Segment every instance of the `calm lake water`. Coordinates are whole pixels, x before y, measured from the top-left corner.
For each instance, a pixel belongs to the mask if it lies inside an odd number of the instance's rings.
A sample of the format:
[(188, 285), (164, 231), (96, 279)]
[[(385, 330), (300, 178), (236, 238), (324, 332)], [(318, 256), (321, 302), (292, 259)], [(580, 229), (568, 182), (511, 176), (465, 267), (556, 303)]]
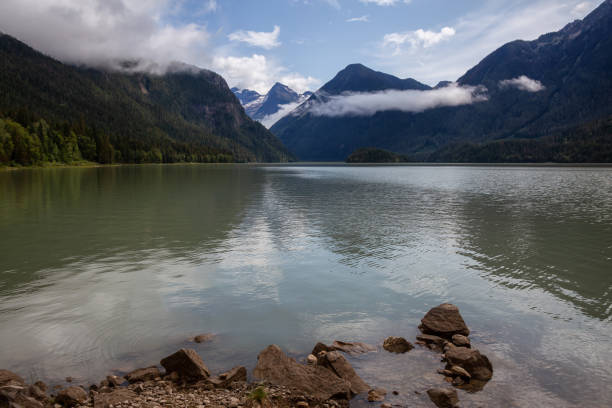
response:
[[(472, 343), (491, 358), (495, 371), (493, 380), (478, 394), (459, 393), (464, 406), (570, 407), (577, 406), (604, 407), (612, 404), (612, 169), (535, 167), (299, 167), (177, 165), (27, 170), (0, 172), (0, 368), (15, 370), (27, 378), (59, 382), (67, 375), (86, 385), (108, 374), (153, 364), (180, 347), (194, 347), (214, 372), (240, 364), (253, 368), (258, 351), (273, 342), (297, 358), (305, 357), (317, 341), (363, 341), (380, 345), (387, 335), (404, 336), (413, 342), (420, 319), (429, 308), (446, 301), (457, 304), (472, 332)], [(390, 402), (429, 407), (426, 396), (414, 393), (441, 383), (439, 355), (418, 348), (400, 357), (381, 351), (350, 359), (366, 381), (401, 393)], [(219, 334), (214, 342), (195, 346), (187, 338), (206, 331)]]

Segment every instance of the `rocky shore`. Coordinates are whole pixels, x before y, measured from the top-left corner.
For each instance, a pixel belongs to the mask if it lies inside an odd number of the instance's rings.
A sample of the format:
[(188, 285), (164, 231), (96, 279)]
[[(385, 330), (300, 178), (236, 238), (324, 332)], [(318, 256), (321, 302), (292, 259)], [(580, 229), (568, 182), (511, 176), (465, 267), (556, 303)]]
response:
[[(247, 368), (239, 366), (217, 376), (212, 375), (196, 351), (189, 349), (181, 349), (160, 361), (160, 367), (152, 366), (135, 370), (121, 377), (109, 376), (98, 384), (89, 385), (88, 389), (78, 386), (50, 390), (42, 381), (28, 384), (18, 375), (6, 370), (0, 370), (0, 407), (23, 408), (72, 407), (119, 408), (154, 407), (217, 408), (269, 408), (273, 407), (324, 408), (348, 407), (350, 399), (361, 394), (371, 403), (382, 408), (392, 408), (391, 404), (384, 402), (388, 391), (373, 384), (368, 384), (358, 375), (344, 355), (375, 352), (378, 348), (364, 343), (335, 341), (332, 345), (317, 343), (303, 364), (288, 356), (277, 345), (271, 345), (259, 353), (253, 373), (253, 381), (247, 382)], [(440, 354), (445, 367), (436, 371), (445, 378), (449, 386), (427, 389), (432, 406), (443, 408), (457, 407), (459, 403), (458, 389), (474, 392), (482, 390), (493, 374), (493, 368), (487, 357), (473, 347), (469, 338), (470, 332), (457, 307), (450, 304), (442, 304), (430, 310), (422, 320), (419, 328), (422, 334), (417, 336), (415, 344)], [(389, 337), (382, 342), (385, 352), (401, 354), (410, 352), (415, 346), (403, 337)], [(194, 337), (195, 342), (208, 341), (212, 335), (206, 334)]]

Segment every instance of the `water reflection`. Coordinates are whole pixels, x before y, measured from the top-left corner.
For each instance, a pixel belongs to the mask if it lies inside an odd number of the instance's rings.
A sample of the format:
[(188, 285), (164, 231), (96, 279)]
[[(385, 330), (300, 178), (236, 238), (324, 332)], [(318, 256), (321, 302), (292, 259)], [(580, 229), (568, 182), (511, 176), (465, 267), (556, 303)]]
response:
[[(611, 379), (609, 342), (612, 295), (612, 171), (604, 169), (376, 167), (135, 166), (111, 168), (39, 170), (0, 174), (0, 293), (0, 336), (7, 347), (0, 348), (0, 366), (22, 372), (26, 367), (51, 380), (70, 375), (84, 381), (98, 379), (112, 370), (123, 371), (153, 362), (187, 343), (187, 338), (202, 331), (219, 333), (217, 343), (196, 346), (213, 372), (237, 364), (254, 365), (257, 352), (272, 342), (301, 357), (318, 341), (340, 339), (376, 343), (388, 335), (415, 336), (418, 321), (429, 307), (448, 300), (460, 305), (477, 343), (492, 358), (497, 373), (483, 393), (461, 398), (472, 404), (524, 407), (537, 396), (535, 406), (574, 406), (587, 396), (600, 405), (612, 397), (606, 386)], [(425, 404), (410, 388), (440, 381), (431, 366), (437, 357), (421, 352), (392, 361), (381, 353), (354, 362), (366, 377), (387, 388), (406, 386), (404, 403)]]

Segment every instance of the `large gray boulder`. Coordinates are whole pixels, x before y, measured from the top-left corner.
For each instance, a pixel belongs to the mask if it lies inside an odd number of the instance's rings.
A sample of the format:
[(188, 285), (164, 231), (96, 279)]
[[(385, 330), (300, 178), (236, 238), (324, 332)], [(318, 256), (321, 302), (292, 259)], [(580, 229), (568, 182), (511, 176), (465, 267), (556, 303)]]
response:
[(206, 379), (210, 376), (210, 372), (196, 351), (192, 349), (180, 349), (179, 351), (161, 360), (160, 364), (166, 369), (167, 373), (175, 372), (182, 378), (196, 381)]
[(492, 378), (493, 370), (492, 366), (488, 358), (477, 350), (463, 347), (451, 347), (445, 354), (446, 360), (450, 367), (454, 366), (458, 366), (466, 370), (470, 374), (471, 378), (476, 380), (487, 381)]
[(468, 336), (470, 332), (466, 324), (461, 315), (457, 306), (451, 304), (445, 303), (431, 309), (421, 321), (421, 325), (419, 327), (424, 334), (430, 334), (443, 337), (449, 339), (454, 335), (457, 334)]
[(323, 401), (332, 398), (339, 398), (346, 399), (350, 398), (351, 388), (351, 384), (347, 381), (334, 374), (331, 370), (320, 365), (310, 366), (300, 364), (293, 359), (284, 354), (278, 345), (270, 345), (258, 355), (258, 361), (253, 373), (254, 377), (259, 380), (269, 382), (272, 384), (293, 388), (311, 398)]

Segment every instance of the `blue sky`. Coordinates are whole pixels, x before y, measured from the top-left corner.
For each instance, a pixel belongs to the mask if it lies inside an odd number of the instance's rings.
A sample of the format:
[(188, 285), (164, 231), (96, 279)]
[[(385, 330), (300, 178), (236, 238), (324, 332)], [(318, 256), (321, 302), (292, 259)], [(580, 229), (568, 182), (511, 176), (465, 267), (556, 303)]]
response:
[(284, 82), (298, 91), (315, 90), (348, 64), (356, 62), (402, 77), (411, 77), (432, 85), (441, 80), (455, 80), (489, 53), (506, 42), (516, 39), (534, 39), (540, 34), (559, 29), (572, 20), (583, 17), (598, 5), (600, 1), (568, 0), (487, 0), (483, 1), (401, 0), (74, 0), (3, 0), (0, 5), (0, 31), (8, 33), (65, 62), (101, 65), (127, 58), (136, 58), (150, 61), (162, 71), (172, 59), (214, 70), (223, 75), (230, 85), (264, 92), (276, 81)]

